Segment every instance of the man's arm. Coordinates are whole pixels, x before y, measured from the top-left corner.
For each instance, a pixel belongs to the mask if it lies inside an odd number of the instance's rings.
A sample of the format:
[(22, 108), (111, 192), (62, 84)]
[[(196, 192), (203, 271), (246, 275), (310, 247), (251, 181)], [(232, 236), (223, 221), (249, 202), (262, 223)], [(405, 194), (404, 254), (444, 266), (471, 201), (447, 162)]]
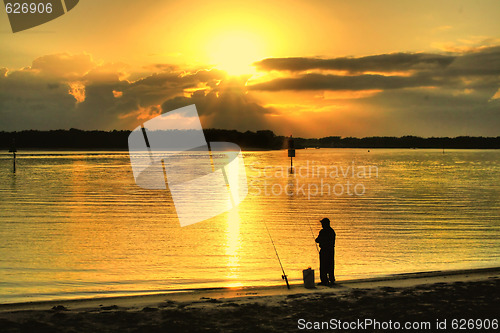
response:
[(322, 230), (321, 229), (317, 238), (315, 240), (316, 243), (320, 243), (322, 236), (321, 238), (322, 234)]

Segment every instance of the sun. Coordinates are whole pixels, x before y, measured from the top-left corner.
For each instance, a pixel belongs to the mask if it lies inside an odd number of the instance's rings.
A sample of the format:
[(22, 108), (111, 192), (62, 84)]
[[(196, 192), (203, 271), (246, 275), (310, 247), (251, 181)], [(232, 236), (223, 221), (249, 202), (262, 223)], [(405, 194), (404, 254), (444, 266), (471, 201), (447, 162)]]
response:
[(209, 42), (206, 49), (210, 64), (216, 65), (216, 68), (226, 71), (230, 76), (236, 76), (255, 73), (255, 69), (251, 64), (263, 58), (262, 49), (262, 43), (257, 35), (244, 31), (230, 31), (220, 33), (213, 37)]

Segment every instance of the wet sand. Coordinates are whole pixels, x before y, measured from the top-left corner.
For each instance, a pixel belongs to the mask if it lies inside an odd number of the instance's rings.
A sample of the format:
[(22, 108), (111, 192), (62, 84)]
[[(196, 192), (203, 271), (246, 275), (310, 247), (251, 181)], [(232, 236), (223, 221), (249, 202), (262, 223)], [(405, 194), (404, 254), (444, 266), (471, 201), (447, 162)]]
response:
[(259, 288), (237, 288), (202, 290), (165, 294), (78, 300), (9, 304), (0, 305), (0, 326), (2, 332), (223, 332), (277, 332), (302, 331), (306, 328), (320, 328), (341, 331), (350, 331), (344, 325), (350, 325), (352, 331), (389, 331), (388, 325), (404, 324), (408, 322), (421, 328), (413, 331), (423, 331), (424, 325), (429, 325), (429, 331), (437, 331), (438, 323), (450, 330), (454, 320), (460, 326), (460, 319), (482, 319), (481, 325), (486, 325), (486, 320), (499, 322), (500, 304), (500, 268), (470, 270), (427, 272), (395, 275), (382, 278), (359, 280), (341, 281), (334, 287), (320, 287), (313, 289), (306, 289), (299, 285), (293, 285), (290, 291), (283, 286)]

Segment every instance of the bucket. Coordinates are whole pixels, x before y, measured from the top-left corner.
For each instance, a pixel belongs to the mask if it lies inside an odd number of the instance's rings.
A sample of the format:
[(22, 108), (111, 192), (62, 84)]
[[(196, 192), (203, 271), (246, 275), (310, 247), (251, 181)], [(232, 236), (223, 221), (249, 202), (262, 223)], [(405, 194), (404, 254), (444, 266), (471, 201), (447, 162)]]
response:
[(314, 271), (309, 267), (308, 269), (304, 270), (303, 271), (303, 275), (304, 287), (308, 289), (312, 289), (315, 288), (315, 284)]

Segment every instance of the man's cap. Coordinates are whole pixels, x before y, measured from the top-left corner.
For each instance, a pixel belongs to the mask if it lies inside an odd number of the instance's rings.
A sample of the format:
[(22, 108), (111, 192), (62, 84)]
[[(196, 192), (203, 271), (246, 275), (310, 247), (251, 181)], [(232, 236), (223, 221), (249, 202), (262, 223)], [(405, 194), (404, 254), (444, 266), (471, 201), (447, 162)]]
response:
[(328, 218), (323, 218), (323, 219), (319, 221), (323, 224), (324, 223), (328, 223), (329, 225), (330, 221)]

